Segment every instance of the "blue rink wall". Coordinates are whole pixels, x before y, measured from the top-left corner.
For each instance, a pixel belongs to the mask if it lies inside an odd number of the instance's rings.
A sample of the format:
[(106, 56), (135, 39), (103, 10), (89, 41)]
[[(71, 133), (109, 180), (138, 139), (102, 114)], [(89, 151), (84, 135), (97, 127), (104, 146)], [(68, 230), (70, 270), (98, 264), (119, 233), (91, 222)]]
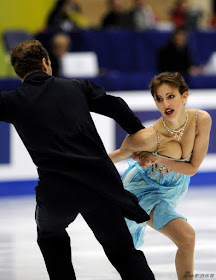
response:
[[(32, 162), (13, 126), (0, 122), (0, 196), (8, 196), (34, 194), (34, 189), (37, 184), (38, 177), (36, 168)], [(196, 108), (208, 111), (212, 118), (212, 127), (208, 153), (207, 154), (197, 174), (191, 178), (191, 187), (196, 186), (202, 187), (205, 186), (216, 186), (216, 102), (216, 90), (192, 90), (188, 100), (187, 108)], [(109, 94), (111, 94), (122, 97), (143, 123), (147, 127), (151, 125), (160, 115), (149, 92), (145, 91), (134, 91), (132, 92), (114, 92)], [(104, 143), (107, 152), (110, 152), (119, 147), (124, 139), (126, 134), (120, 126), (110, 119), (93, 113), (92, 116), (99, 133)], [(127, 161), (117, 163), (116, 167), (121, 175), (127, 167)]]
[[(38, 180), (26, 180), (22, 181), (14, 181), (0, 182), (0, 197), (8, 196), (12, 196), (29, 195), (35, 194), (35, 190), (34, 189), (37, 185)], [(212, 187), (216, 187), (216, 183), (215, 180), (216, 176), (216, 172), (200, 172), (191, 178), (190, 187), (207, 187), (205, 186)]]

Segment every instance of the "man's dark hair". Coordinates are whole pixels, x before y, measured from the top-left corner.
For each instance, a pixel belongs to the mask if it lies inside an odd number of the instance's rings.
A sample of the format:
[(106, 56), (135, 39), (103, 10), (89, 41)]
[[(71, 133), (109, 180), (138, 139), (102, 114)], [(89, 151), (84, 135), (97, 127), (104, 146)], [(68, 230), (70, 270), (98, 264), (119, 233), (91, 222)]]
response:
[(28, 40), (22, 42), (12, 49), (11, 54), (11, 63), (15, 71), (19, 78), (23, 79), (27, 74), (37, 71), (42, 71), (42, 59), (45, 58), (46, 60), (47, 65), (49, 65), (49, 56), (47, 51), (38, 40)]

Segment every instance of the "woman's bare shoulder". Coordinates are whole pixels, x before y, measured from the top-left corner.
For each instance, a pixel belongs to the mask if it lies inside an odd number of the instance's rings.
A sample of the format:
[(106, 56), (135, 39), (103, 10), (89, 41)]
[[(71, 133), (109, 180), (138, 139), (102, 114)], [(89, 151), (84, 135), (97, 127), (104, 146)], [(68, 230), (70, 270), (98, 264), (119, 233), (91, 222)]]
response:
[(197, 125), (197, 127), (198, 131), (203, 130), (209, 130), (211, 128), (212, 120), (211, 116), (210, 115), (207, 111), (199, 109), (189, 109), (188, 112), (194, 114), (195, 118), (197, 115), (197, 121), (196, 119)]
[(196, 115), (196, 111), (197, 113), (197, 117), (202, 120), (202, 119), (207, 120), (211, 120), (211, 116), (210, 115), (207, 111), (199, 109), (187, 109), (188, 113), (191, 114)]
[(198, 113), (197, 118), (197, 123), (202, 124), (211, 125), (212, 121), (212, 119), (209, 113), (206, 111), (198, 109), (197, 112), (198, 112), (197, 115)]

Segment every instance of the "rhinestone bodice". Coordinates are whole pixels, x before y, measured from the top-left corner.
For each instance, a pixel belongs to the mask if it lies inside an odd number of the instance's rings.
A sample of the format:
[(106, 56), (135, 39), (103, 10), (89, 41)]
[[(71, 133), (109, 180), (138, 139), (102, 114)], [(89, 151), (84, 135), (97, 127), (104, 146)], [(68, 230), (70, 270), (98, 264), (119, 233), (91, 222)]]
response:
[[(161, 178), (162, 174), (166, 175), (173, 170), (169, 169), (158, 163), (157, 163), (152, 166), (152, 174), (155, 170), (159, 170), (158, 171), (160, 175)], [(153, 152), (152, 154), (157, 156), (160, 157), (171, 160), (182, 162), (190, 162), (190, 160), (192, 156), (192, 151), (190, 154), (187, 158), (183, 159), (175, 159), (168, 157), (160, 155), (156, 152)], [(177, 177), (177, 172), (175, 172), (175, 176)]]
[[(157, 150), (155, 152), (151, 153), (156, 156), (171, 160), (183, 162), (190, 162), (192, 155), (192, 151), (187, 158), (176, 159), (172, 158), (162, 155), (158, 154), (158, 150), (160, 145), (160, 135), (158, 131), (156, 126), (152, 126), (156, 132), (157, 136)], [(152, 174), (156, 169), (159, 173), (161, 178), (162, 174), (166, 175), (172, 171), (173, 170), (169, 169), (158, 163), (157, 163), (153, 165), (152, 166)], [(195, 128), (196, 130), (197, 122), (198, 110), (196, 111), (195, 122)], [(177, 172), (175, 172), (175, 176), (177, 177)]]

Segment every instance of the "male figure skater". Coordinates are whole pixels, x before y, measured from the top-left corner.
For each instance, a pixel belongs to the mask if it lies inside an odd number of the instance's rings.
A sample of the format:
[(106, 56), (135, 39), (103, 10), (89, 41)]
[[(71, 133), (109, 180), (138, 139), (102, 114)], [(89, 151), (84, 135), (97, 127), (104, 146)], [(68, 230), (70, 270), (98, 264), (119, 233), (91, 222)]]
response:
[(89, 81), (60, 79), (52, 76), (52, 69), (48, 53), (38, 40), (23, 41), (11, 51), (11, 62), (17, 75), (22, 81), (22, 85), (16, 90), (0, 93), (0, 120), (13, 124), (20, 136), (39, 172), (39, 182), (36, 188), (36, 219), (38, 234), (38, 243), (44, 258), (49, 276), (51, 280), (72, 280), (76, 279), (71, 259), (70, 239), (65, 229), (76, 217), (80, 212), (97, 239), (101, 243), (108, 258), (124, 280), (152, 280), (154, 277), (148, 265), (142, 252), (134, 249), (133, 242), (125, 222), (124, 217), (140, 222), (147, 221), (149, 217), (132, 196), (124, 190), (118, 173), (108, 156), (91, 118), (90, 111), (105, 115), (114, 119), (130, 134), (144, 128), (140, 122), (122, 99), (107, 95), (101, 87)]

